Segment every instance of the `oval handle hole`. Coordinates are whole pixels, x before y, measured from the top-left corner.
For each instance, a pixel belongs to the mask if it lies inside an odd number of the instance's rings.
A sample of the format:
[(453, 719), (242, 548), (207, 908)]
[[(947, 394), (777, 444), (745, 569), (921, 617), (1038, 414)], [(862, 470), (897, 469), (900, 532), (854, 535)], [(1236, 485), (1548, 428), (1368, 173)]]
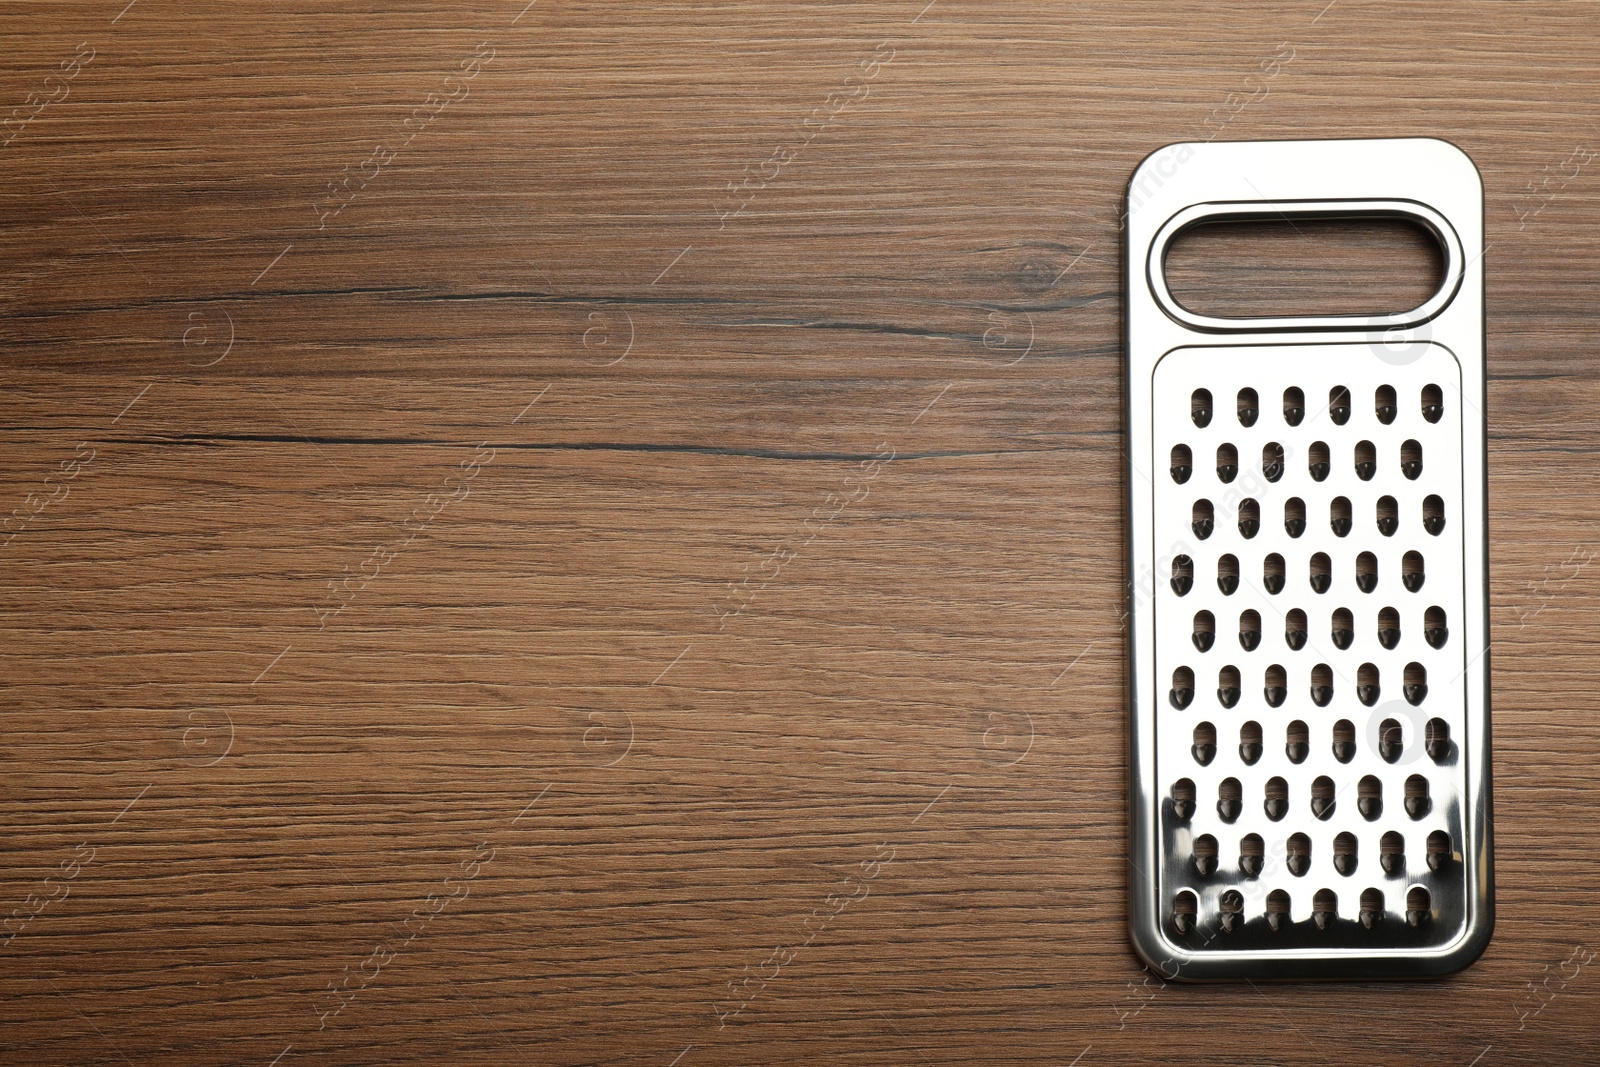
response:
[(1419, 306), (1440, 289), (1444, 281), (1445, 253), (1429, 228), (1404, 218), (1297, 218), (1293, 216), (1258, 220), (1226, 219), (1196, 224), (1175, 237), (1166, 256), (1165, 276), (1174, 300), (1191, 313), (1222, 318), (1251, 318), (1277, 316), (1398, 314)]

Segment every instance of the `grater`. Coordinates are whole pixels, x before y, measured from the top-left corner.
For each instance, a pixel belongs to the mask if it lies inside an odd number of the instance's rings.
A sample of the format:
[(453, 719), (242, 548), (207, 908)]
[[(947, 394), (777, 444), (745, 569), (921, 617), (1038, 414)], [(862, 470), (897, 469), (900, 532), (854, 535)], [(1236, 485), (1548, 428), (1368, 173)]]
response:
[[(1165, 977), (1187, 980), (1423, 977), (1458, 971), (1484, 951), (1494, 926), (1491, 841), (1482, 182), (1472, 161), (1453, 145), (1433, 139), (1172, 144), (1148, 157), (1131, 178), (1126, 230), (1130, 540), (1130, 933), (1139, 955)], [(1443, 249), (1443, 284), (1414, 310), (1359, 316), (1213, 317), (1180, 306), (1165, 282), (1165, 257), (1174, 237), (1202, 221), (1396, 217), (1425, 226)]]

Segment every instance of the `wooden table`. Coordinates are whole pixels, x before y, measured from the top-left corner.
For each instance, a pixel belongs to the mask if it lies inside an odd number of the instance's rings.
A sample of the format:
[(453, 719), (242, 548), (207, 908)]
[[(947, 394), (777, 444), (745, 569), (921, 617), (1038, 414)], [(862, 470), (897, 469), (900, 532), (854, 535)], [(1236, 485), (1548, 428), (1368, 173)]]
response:
[[(1062, 3), (956, 0), (755, 5), (590, 2), (352, 3), (82, 2), (0, 4), (5, 125), (0, 137), (0, 358), (4, 732), (0, 739), (3, 1063), (260, 1064), (1435, 1064), (1448, 1067), (1597, 1062), (1600, 874), (1588, 839), (1596, 812), (1596, 448), (1597, 9), (1593, 3)], [(1474, 155), (1487, 190), (1498, 932), (1485, 958), (1454, 980), (1415, 984), (1163, 986), (1142, 971), (1125, 940), (1122, 437), (1118, 219), (1125, 180), (1146, 152), (1179, 139), (1442, 135)], [(1303, 299), (1313, 262), (1281, 271), (1266, 295)]]

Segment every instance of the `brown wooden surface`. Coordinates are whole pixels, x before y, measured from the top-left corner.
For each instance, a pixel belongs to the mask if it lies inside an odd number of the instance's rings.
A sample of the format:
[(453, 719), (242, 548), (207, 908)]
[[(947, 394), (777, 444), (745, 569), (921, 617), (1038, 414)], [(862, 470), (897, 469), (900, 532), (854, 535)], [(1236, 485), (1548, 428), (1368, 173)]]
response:
[[(0, 510), (20, 509), (1, 552), (0, 914), (13, 916), (0, 957), (0, 1062), (21, 1064), (1237, 1064), (1539, 1064), (1598, 1061), (1600, 978), (1596, 852), (1595, 501), (1600, 107), (1595, 3), (1042, 3), (1026, 0), (801, 3), (241, 3), (0, 2), (0, 116), (23, 108), (0, 155)], [(1410, 985), (1161, 987), (1144, 976), (1125, 940), (1119, 212), (1125, 178), (1150, 149), (1220, 131), (1227, 137), (1441, 135), (1473, 154), (1487, 185), (1498, 932), (1485, 958), (1455, 980)]]

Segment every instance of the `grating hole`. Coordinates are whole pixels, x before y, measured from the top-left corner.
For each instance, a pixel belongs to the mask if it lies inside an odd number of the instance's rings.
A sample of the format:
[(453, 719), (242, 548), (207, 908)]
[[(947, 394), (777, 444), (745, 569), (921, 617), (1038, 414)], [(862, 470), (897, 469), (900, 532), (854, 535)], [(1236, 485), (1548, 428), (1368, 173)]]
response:
[(1429, 834), (1426, 843), (1426, 861), (1431, 871), (1439, 872), (1450, 863), (1453, 857), (1453, 850), (1449, 834), (1442, 830), (1435, 830)]
[(1210, 501), (1202, 498), (1196, 501), (1192, 509), (1192, 528), (1197, 538), (1204, 540), (1210, 536), (1214, 527), (1214, 508)]
[(1219, 671), (1217, 697), (1224, 708), (1232, 708), (1237, 704), (1241, 691), (1239, 670), (1230, 664)]
[(1270, 442), (1262, 448), (1262, 466), (1263, 474), (1269, 482), (1278, 482), (1283, 475), (1285, 467), (1285, 451), (1282, 443)]
[(1354, 468), (1358, 477), (1364, 481), (1368, 481), (1375, 475), (1377, 467), (1376, 448), (1371, 441), (1363, 440), (1356, 445), (1354, 453)]
[(1194, 840), (1192, 849), (1194, 865), (1198, 874), (1202, 877), (1209, 877), (1216, 871), (1218, 850), (1218, 845), (1216, 840), (1212, 835), (1206, 834), (1198, 837)]
[(1185, 445), (1180, 444), (1174, 446), (1171, 452), (1170, 475), (1177, 484), (1185, 484), (1192, 474), (1192, 455), (1190, 449)]
[(1427, 815), (1431, 809), (1428, 780), (1421, 774), (1409, 776), (1405, 784), (1405, 799), (1404, 804), (1408, 815), (1413, 819), (1420, 819)]
[(1258, 502), (1251, 498), (1247, 498), (1240, 502), (1239, 509), (1238, 527), (1242, 536), (1247, 539), (1253, 538), (1260, 529), (1260, 508)]
[(1196, 762), (1203, 766), (1209, 765), (1216, 756), (1216, 731), (1214, 725), (1209, 722), (1202, 722), (1194, 728), (1191, 752)]
[(1332, 814), (1336, 803), (1336, 790), (1334, 782), (1330, 777), (1323, 775), (1314, 780), (1311, 787), (1311, 796), (1310, 807), (1313, 815), (1319, 819), (1326, 819)]
[(1341, 386), (1336, 386), (1329, 392), (1329, 415), (1334, 424), (1342, 426), (1349, 420), (1351, 409), (1351, 400), (1349, 388)]
[(1207, 651), (1212, 647), (1215, 637), (1215, 625), (1214, 616), (1208, 611), (1201, 610), (1194, 616), (1192, 628), (1192, 641), (1197, 650), (1203, 653)]
[(1406, 868), (1404, 836), (1395, 831), (1388, 831), (1383, 834), (1380, 840), (1380, 864), (1385, 872), (1392, 875), (1401, 872)]
[(1237, 396), (1236, 407), (1238, 419), (1241, 425), (1245, 427), (1252, 427), (1257, 420), (1259, 413), (1259, 400), (1257, 392), (1252, 388), (1247, 387), (1240, 390)]
[(1373, 664), (1369, 662), (1363, 664), (1358, 668), (1356, 690), (1358, 698), (1363, 705), (1371, 707), (1376, 704), (1381, 692), (1379, 669)]
[(1270, 928), (1275, 932), (1281, 930), (1290, 923), (1291, 899), (1289, 894), (1281, 889), (1275, 889), (1267, 895), (1265, 904), (1267, 920)]
[(1177, 555), (1172, 562), (1171, 585), (1177, 595), (1183, 596), (1192, 588), (1194, 568), (1192, 559), (1186, 555)]
[(1336, 922), (1338, 915), (1338, 906), (1337, 895), (1330, 889), (1321, 889), (1313, 896), (1313, 918), (1319, 929), (1327, 929)]
[(1288, 813), (1288, 785), (1286, 779), (1280, 776), (1275, 776), (1266, 782), (1264, 792), (1264, 810), (1268, 818), (1273, 821), (1280, 821)]
[(1172, 789), (1172, 798), (1174, 813), (1177, 818), (1186, 821), (1194, 814), (1197, 794), (1194, 782), (1187, 778), (1181, 778), (1174, 783)]
[(1335, 757), (1340, 763), (1349, 763), (1356, 753), (1356, 732), (1354, 724), (1349, 719), (1342, 719), (1334, 724), (1332, 731), (1332, 750)]
[(1337, 872), (1345, 877), (1353, 874), (1358, 865), (1358, 842), (1354, 834), (1347, 831), (1337, 834), (1333, 842), (1333, 863)]
[(1331, 586), (1332, 579), (1331, 570), (1331, 560), (1326, 553), (1318, 552), (1313, 555), (1309, 561), (1310, 575), (1310, 585), (1317, 594), (1325, 593)]
[(1352, 527), (1352, 508), (1350, 500), (1346, 497), (1340, 496), (1333, 499), (1330, 504), (1330, 525), (1336, 536), (1343, 537), (1349, 534)]
[(1386, 718), (1379, 724), (1379, 754), (1384, 761), (1392, 764), (1398, 760), (1403, 751), (1403, 730), (1397, 719)]
[(1376, 776), (1366, 775), (1358, 782), (1357, 799), (1358, 812), (1370, 822), (1379, 818), (1382, 812), (1382, 782)]
[(1266, 556), (1263, 561), (1263, 585), (1269, 594), (1275, 595), (1283, 590), (1286, 582), (1286, 565), (1283, 557), (1275, 552)]
[(1238, 456), (1236, 447), (1229, 443), (1224, 443), (1218, 446), (1216, 454), (1216, 469), (1219, 480), (1225, 483), (1232, 483), (1238, 472)]
[(1218, 558), (1218, 587), (1224, 595), (1230, 595), (1238, 588), (1239, 580), (1239, 565), (1237, 557), (1231, 554), (1225, 554)]
[(1446, 613), (1441, 607), (1434, 606), (1427, 609), (1424, 615), (1424, 638), (1430, 646), (1437, 649), (1444, 647), (1448, 639), (1448, 631)]
[(1291, 427), (1299, 425), (1303, 420), (1305, 412), (1305, 400), (1303, 391), (1297, 387), (1288, 387), (1283, 394), (1283, 415), (1286, 423)]
[(1444, 502), (1440, 496), (1435, 494), (1427, 496), (1423, 503), (1423, 525), (1428, 534), (1437, 536), (1443, 531), (1446, 521), (1444, 510)]
[(1242, 809), (1242, 786), (1237, 778), (1229, 777), (1219, 783), (1217, 809), (1219, 817), (1226, 823), (1232, 823), (1237, 819)]
[(1362, 892), (1360, 899), (1360, 920), (1363, 926), (1370, 929), (1382, 921), (1385, 912), (1384, 897), (1383, 893), (1375, 888), (1368, 888)]
[(1354, 639), (1354, 628), (1353, 615), (1348, 609), (1339, 608), (1331, 615), (1331, 638), (1335, 646), (1342, 651), (1350, 647)]
[(1374, 553), (1367, 551), (1359, 554), (1356, 561), (1356, 585), (1363, 593), (1370, 593), (1377, 587), (1379, 575), (1377, 558)]
[(1172, 687), (1169, 693), (1169, 699), (1174, 708), (1184, 710), (1193, 701), (1195, 684), (1194, 675), (1191, 669), (1185, 666), (1180, 666), (1174, 670), (1172, 680)]
[(1243, 925), (1242, 913), (1244, 905), (1243, 895), (1237, 889), (1229, 889), (1221, 893), (1218, 899), (1219, 909), (1219, 925), (1224, 933), (1232, 933)]
[(1240, 871), (1249, 877), (1255, 877), (1260, 874), (1264, 864), (1264, 841), (1258, 834), (1252, 833), (1243, 837), (1240, 842)]
[(1296, 876), (1304, 875), (1309, 868), (1311, 859), (1312, 847), (1310, 838), (1305, 833), (1295, 833), (1288, 838), (1286, 844), (1286, 865), (1292, 874)]
[(1402, 559), (1402, 584), (1409, 592), (1418, 592), (1423, 585), (1425, 580), (1425, 566), (1423, 557), (1418, 551), (1408, 551)]
[(1438, 385), (1428, 385), (1421, 392), (1421, 404), (1423, 417), (1430, 423), (1437, 423), (1443, 415), (1443, 400), (1442, 391)]
[(1398, 528), (1398, 504), (1393, 496), (1386, 495), (1379, 498), (1376, 507), (1376, 516), (1377, 526), (1381, 534), (1385, 536), (1392, 536)]
[(1314, 481), (1320, 482), (1326, 479), (1331, 469), (1329, 447), (1325, 442), (1317, 441), (1308, 448), (1308, 470)]
[(1427, 695), (1426, 669), (1419, 663), (1411, 662), (1404, 668), (1403, 685), (1403, 694), (1408, 703), (1414, 706), (1420, 705)]
[(1259, 760), (1263, 752), (1263, 737), (1261, 725), (1254, 721), (1248, 721), (1240, 727), (1239, 754), (1242, 762), (1248, 766), (1253, 765)]
[(1401, 447), (1401, 469), (1404, 476), (1409, 480), (1415, 480), (1420, 477), (1423, 469), (1423, 453), (1421, 444), (1413, 438), (1404, 442)]
[(1264, 680), (1264, 698), (1269, 706), (1275, 708), (1280, 707), (1285, 701), (1287, 697), (1287, 675), (1285, 670), (1281, 665), (1273, 664), (1266, 669)]
[(1173, 925), (1178, 934), (1187, 935), (1195, 929), (1198, 904), (1195, 894), (1188, 890), (1184, 890), (1175, 895), (1173, 907)]
[(1296, 719), (1288, 724), (1285, 731), (1285, 749), (1286, 755), (1290, 762), (1297, 765), (1303, 762), (1308, 756), (1310, 747), (1309, 743), (1310, 733), (1308, 726), (1304, 721)]
[(1285, 619), (1285, 641), (1290, 649), (1297, 651), (1304, 647), (1308, 637), (1307, 618), (1304, 611), (1298, 608), (1290, 610)]
[(1408, 925), (1419, 926), (1429, 921), (1431, 913), (1431, 898), (1427, 889), (1421, 886), (1414, 886), (1408, 891), (1406, 900)]
[(1298, 497), (1292, 497), (1285, 502), (1284, 509), (1284, 523), (1285, 529), (1289, 536), (1297, 538), (1303, 534), (1306, 528), (1306, 507), (1304, 501)]
[(1425, 728), (1425, 749), (1430, 758), (1437, 763), (1442, 763), (1451, 755), (1453, 747), (1451, 742), (1449, 724), (1436, 716), (1427, 722)]
[(1385, 607), (1378, 613), (1377, 624), (1377, 635), (1380, 645), (1387, 650), (1393, 650), (1398, 644), (1401, 638), (1400, 619), (1398, 611), (1392, 607)]
[(1261, 637), (1261, 621), (1259, 613), (1253, 610), (1247, 610), (1240, 615), (1239, 620), (1238, 636), (1241, 647), (1246, 651), (1252, 651), (1259, 645)]
[(1332, 700), (1334, 691), (1333, 682), (1333, 672), (1327, 664), (1319, 664), (1312, 668), (1311, 677), (1311, 698), (1318, 707), (1326, 707)]
[(1194, 391), (1191, 398), (1191, 416), (1194, 423), (1197, 427), (1203, 428), (1209, 425), (1212, 417), (1213, 409), (1212, 394), (1207, 390), (1202, 388)]
[(1397, 405), (1396, 392), (1392, 386), (1386, 384), (1379, 387), (1375, 392), (1374, 401), (1375, 413), (1380, 423), (1387, 425), (1392, 424), (1397, 414)]

